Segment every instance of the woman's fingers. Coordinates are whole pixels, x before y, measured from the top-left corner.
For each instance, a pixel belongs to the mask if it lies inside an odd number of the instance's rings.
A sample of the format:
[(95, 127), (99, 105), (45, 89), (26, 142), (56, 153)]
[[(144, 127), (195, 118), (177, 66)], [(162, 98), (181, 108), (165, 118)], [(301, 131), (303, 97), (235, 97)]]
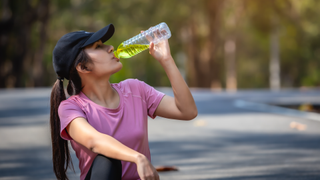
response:
[[(145, 36), (149, 42), (152, 42), (153, 41), (153, 37), (149, 35), (144, 33), (146, 31), (141, 31), (142, 34), (145, 34)], [(149, 29), (150, 29), (150, 28), (149, 27)]]
[(153, 37), (149, 35), (146, 35), (147, 40), (150, 42), (154, 41), (153, 40)]
[(155, 43), (151, 42), (149, 48), (149, 54), (151, 54), (154, 50), (154, 44)]
[(142, 180), (158, 180), (159, 178), (159, 176), (156, 170), (150, 162), (144, 155), (143, 157), (139, 158), (139, 160), (137, 162), (137, 170), (139, 175), (141, 179)]

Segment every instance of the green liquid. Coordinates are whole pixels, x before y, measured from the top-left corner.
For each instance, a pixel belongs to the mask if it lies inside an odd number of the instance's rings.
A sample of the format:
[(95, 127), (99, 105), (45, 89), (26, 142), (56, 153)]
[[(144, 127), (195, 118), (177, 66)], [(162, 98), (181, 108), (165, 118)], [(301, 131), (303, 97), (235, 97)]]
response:
[(116, 51), (114, 53), (115, 55), (118, 59), (123, 58), (129, 58), (149, 48), (149, 44), (145, 45), (141, 44), (128, 45), (125, 47), (124, 48), (123, 43), (121, 43), (118, 47)]

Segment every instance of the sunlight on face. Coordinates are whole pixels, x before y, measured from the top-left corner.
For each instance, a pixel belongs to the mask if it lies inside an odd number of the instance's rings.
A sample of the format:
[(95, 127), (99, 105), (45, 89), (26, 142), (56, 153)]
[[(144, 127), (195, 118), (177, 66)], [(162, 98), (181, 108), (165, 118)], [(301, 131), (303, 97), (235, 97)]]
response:
[(119, 59), (114, 56), (114, 47), (111, 45), (107, 45), (103, 44), (101, 40), (100, 40), (96, 42), (86, 47), (85, 46), (85, 51), (91, 59), (92, 63), (88, 64), (88, 68), (91, 72), (93, 74), (97, 76), (103, 76), (107, 75), (109, 77), (113, 74), (117, 72), (122, 69), (122, 64)]

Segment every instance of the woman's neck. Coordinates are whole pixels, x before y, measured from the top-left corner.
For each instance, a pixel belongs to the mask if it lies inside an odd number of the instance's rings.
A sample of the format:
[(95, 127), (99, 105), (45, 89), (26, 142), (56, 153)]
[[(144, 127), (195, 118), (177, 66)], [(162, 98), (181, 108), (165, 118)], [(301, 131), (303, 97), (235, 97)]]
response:
[(88, 81), (85, 83), (83, 88), (82, 91), (89, 99), (97, 104), (98, 104), (105, 107), (114, 109), (118, 107), (120, 100), (119, 96), (116, 90), (112, 87), (110, 82), (107, 80), (103, 80), (105, 81)]

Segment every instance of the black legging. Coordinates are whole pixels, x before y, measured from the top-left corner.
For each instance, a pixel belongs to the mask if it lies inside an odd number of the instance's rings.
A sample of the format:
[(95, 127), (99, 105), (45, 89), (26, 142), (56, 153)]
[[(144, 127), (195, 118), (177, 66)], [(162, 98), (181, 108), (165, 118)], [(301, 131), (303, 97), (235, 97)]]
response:
[(122, 165), (120, 160), (113, 159), (99, 154), (100, 155), (97, 155), (92, 164), (86, 176), (85, 180), (121, 180), (122, 174)]

